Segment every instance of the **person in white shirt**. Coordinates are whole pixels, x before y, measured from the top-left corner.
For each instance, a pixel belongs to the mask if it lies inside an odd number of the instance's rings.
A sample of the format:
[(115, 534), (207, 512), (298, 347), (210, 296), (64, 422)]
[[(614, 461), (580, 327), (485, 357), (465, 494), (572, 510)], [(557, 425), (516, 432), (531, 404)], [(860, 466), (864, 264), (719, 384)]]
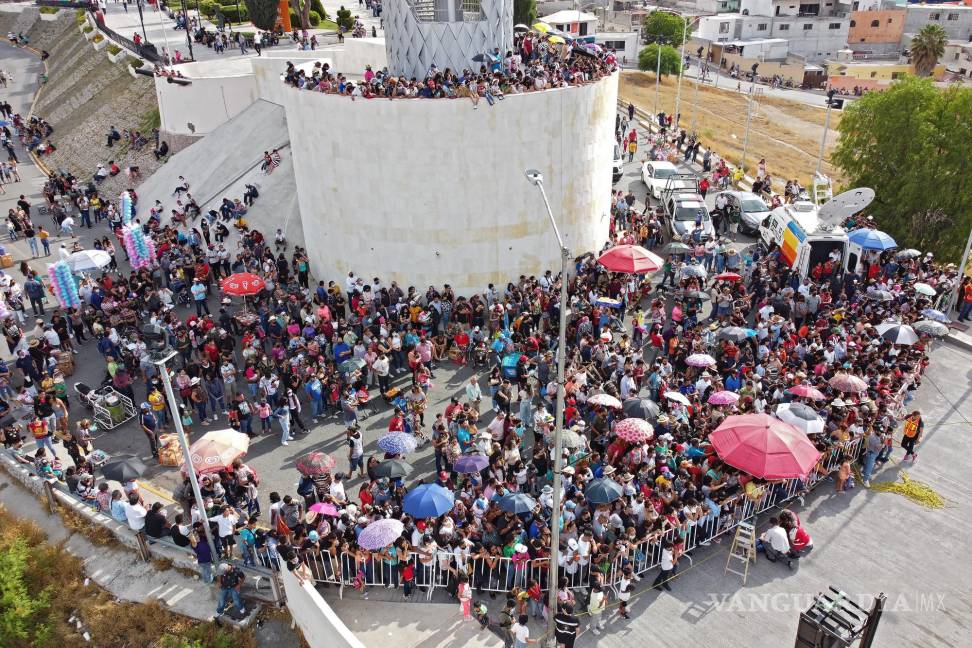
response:
[(347, 497), (343, 481), (344, 476), (341, 472), (334, 475), (329, 488), (329, 493), (336, 502), (343, 504), (347, 502)]
[(789, 542), (786, 531), (780, 526), (778, 517), (772, 517), (770, 520), (770, 528), (765, 531), (760, 538), (761, 545), (766, 554), (767, 559), (773, 562), (786, 555), (790, 548)]
[(652, 585), (655, 590), (662, 586), (667, 591), (672, 591), (668, 581), (674, 576), (675, 562), (672, 542), (667, 539), (663, 541), (660, 565), (660, 571)]
[(145, 523), (145, 519), (147, 512), (145, 508), (139, 501), (139, 496), (137, 492), (131, 492), (128, 497), (128, 502), (123, 504), (123, 507), (130, 529), (136, 532), (140, 532), (144, 529)]
[(620, 385), (621, 399), (624, 400), (636, 396), (638, 391), (637, 383), (633, 377), (631, 370), (626, 370), (621, 380)]
[(525, 614), (521, 614), (518, 618), (517, 622), (512, 625), (510, 631), (514, 641), (514, 648), (525, 648), (529, 644), (536, 644), (538, 640), (530, 638), (530, 631), (528, 625), (529, 617)]
[(239, 520), (239, 516), (232, 506), (225, 506), (221, 515), (215, 518), (218, 529), (219, 538), (223, 546), (223, 552), (225, 557), (232, 557), (232, 550), (236, 543), (234, 536), (236, 529), (236, 525)]
[(465, 388), (466, 397), (470, 404), (478, 405), (482, 398), (482, 392), (477, 379), (475, 376), (470, 379)]

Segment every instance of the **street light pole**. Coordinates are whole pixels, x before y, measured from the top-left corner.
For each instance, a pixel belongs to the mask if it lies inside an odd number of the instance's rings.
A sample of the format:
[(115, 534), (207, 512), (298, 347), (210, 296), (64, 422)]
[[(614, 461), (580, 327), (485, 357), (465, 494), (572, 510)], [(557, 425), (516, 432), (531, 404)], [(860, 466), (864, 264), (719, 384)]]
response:
[(560, 248), (561, 258), (561, 276), (559, 318), (559, 330), (557, 354), (557, 397), (555, 417), (554, 444), (553, 495), (553, 509), (550, 522), (551, 530), (551, 540), (548, 577), (548, 620), (547, 637), (551, 648), (556, 648), (557, 644), (555, 633), (555, 618), (558, 608), (558, 596), (559, 554), (563, 457), (563, 431), (565, 391), (566, 332), (568, 301), (568, 267), (571, 255), (562, 238), (545, 193), (542, 174), (538, 170), (526, 170), (527, 179), (538, 188)]
[(685, 16), (679, 16), (682, 18), (683, 26), (682, 42), (680, 50), (679, 69), (674, 115), (676, 129), (678, 126), (680, 114), (680, 99), (682, 79), (684, 75), (684, 51), (687, 34), (687, 21)]
[(159, 369), (170, 409), (170, 412), (182, 451), (184, 456), (185, 464), (207, 541), (211, 550), (213, 560), (218, 560), (218, 553), (211, 532), (208, 518), (196, 475), (192, 465), (190, 450), (174, 395), (166, 363), (176, 355), (176, 351), (171, 351), (161, 359), (153, 360)]
[(661, 52), (662, 44), (657, 38), (655, 41), (657, 54), (656, 67), (655, 99), (654, 114), (658, 115), (659, 94), (660, 74)]
[(748, 145), (752, 116), (753, 98), (755, 90), (755, 72), (756, 64), (753, 65), (753, 79), (749, 94), (746, 126), (744, 138), (744, 142), (742, 156), (740, 165), (740, 169), (745, 173), (745, 164), (748, 151)]
[(826, 104), (827, 105), (824, 128), (819, 150), (815, 173), (815, 177), (820, 176), (821, 175), (822, 159), (824, 155), (827, 135), (828, 133), (832, 107), (833, 103), (833, 98), (836, 92), (834, 89), (828, 90)]
[(186, 4), (187, 0), (183, 0), (182, 9), (183, 7), (184, 28), (186, 32), (187, 43), (189, 51), (189, 55), (190, 59), (194, 60), (191, 31), (189, 23), (188, 9)]
[(172, 53), (167, 38), (166, 30), (164, 25), (160, 3), (157, 3), (156, 6), (159, 25), (162, 32), (167, 57), (163, 57), (163, 59), (168, 58), (168, 64), (171, 68), (172, 62)]
[(144, 23), (143, 12), (143, 0), (137, 0), (136, 4), (138, 11), (141, 25), (143, 33), (143, 38), (146, 44), (148, 41)]
[(700, 82), (699, 78), (702, 72), (702, 59), (700, 55), (698, 60), (699, 70), (696, 77), (693, 98), (691, 132), (696, 133), (697, 115), (697, 108), (699, 89)]

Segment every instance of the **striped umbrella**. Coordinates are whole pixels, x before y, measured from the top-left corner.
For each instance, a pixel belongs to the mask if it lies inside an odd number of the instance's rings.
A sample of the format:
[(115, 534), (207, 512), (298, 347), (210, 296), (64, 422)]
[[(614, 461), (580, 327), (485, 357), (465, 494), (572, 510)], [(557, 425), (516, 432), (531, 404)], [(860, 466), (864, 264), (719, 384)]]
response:
[(882, 338), (894, 344), (901, 345), (911, 345), (918, 341), (918, 336), (912, 327), (894, 322), (886, 322), (877, 326), (876, 330), (881, 334)]
[(776, 410), (776, 417), (783, 421), (792, 425), (807, 434), (815, 434), (823, 432), (825, 423), (813, 408), (803, 403), (785, 403), (778, 406)]

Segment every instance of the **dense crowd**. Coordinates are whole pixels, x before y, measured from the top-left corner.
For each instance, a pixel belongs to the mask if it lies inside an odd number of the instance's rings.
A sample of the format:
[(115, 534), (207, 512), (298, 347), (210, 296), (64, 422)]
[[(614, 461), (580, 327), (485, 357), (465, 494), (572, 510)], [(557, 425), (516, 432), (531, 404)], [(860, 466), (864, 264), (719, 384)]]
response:
[[(24, 287), (4, 275), (5, 337), (17, 361), (0, 373), (3, 396), (28, 416), (34, 447), (25, 450), (18, 426), (7, 426), (3, 438), (41, 473), (64, 479), (79, 496), (137, 530), (193, 547), (208, 581), (215, 558), (200, 534), (203, 508), (211, 521), (219, 555), (290, 568), (307, 578), (413, 589), (445, 583), (460, 600), (470, 603), (473, 591), (509, 592), (498, 619), (510, 641), (522, 645), (530, 635), (523, 615), (542, 616), (551, 523), (561, 526), (559, 620), (576, 628), (575, 605), (584, 605), (597, 632), (610, 588), (626, 603), (650, 552), (659, 552), (661, 571), (654, 586), (669, 589), (688, 540), (705, 544), (737, 521), (744, 506), (774, 495), (781, 483), (752, 477), (722, 462), (706, 439), (729, 413), (772, 413), (780, 403), (806, 402), (823, 423), (809, 438), (827, 454), (863, 437), (865, 453), (841, 455), (837, 487), (846, 488), (851, 463), (862, 460), (864, 483), (889, 456), (912, 381), (927, 362), (928, 337), (910, 345), (892, 344), (874, 328), (886, 320), (914, 322), (935, 298), (914, 290), (918, 281), (944, 292), (956, 275), (927, 256), (898, 258), (893, 250), (869, 259), (859, 274), (833, 264), (805, 278), (788, 269), (778, 249), (711, 247), (689, 239), (670, 249), (661, 277), (609, 273), (590, 252), (577, 258), (569, 278), (563, 508), (553, 512), (552, 462), (560, 277), (548, 271), (461, 296), (447, 285), (422, 289), (351, 272), (344, 278), (312, 282), (307, 251), (250, 227), (245, 216), (256, 189), (204, 213), (193, 200), (191, 182), (181, 177), (173, 198), (138, 207), (141, 228), (155, 241), (157, 260), (140, 270), (122, 270), (113, 255), (121, 246), (120, 207), (92, 184), (62, 173), (48, 179), (47, 201), (90, 228), (105, 221), (108, 232), (97, 245), (112, 252), (112, 266), (80, 281), (81, 309), (54, 308), (50, 322), (27, 327), (21, 295), (27, 295), (37, 315), (45, 314), (43, 277), (26, 266)], [(156, 457), (160, 433), (171, 429), (170, 404), (188, 430), (222, 421), (247, 435), (278, 434), (282, 445), (331, 417), (342, 425), (347, 445), (347, 470), (331, 466), (303, 478), (295, 494), (261, 493), (257, 472), (240, 460), (202, 478), (203, 503), (195, 501), (187, 484), (174, 494), (184, 510), (170, 519), (160, 505), (145, 509), (134, 483), (115, 493), (92, 477), (90, 420), (71, 426), (64, 378), (56, 371), (63, 355), (81, 344), (95, 344), (105, 363), (105, 380), (139, 405), (139, 427)], [(390, 403), (389, 433), (402, 432), (434, 447), (436, 474), (428, 476), (386, 471), (409, 452), (365, 449), (358, 420), (382, 398)], [(611, 240), (657, 247), (663, 239), (653, 213), (637, 214), (632, 197), (617, 195), (612, 209)], [(438, 484), (454, 494), (454, 505), (441, 515), (419, 518), (404, 512), (403, 501), (417, 477)], [(178, 357), (173, 364), (177, 403), (168, 404), (142, 328), (158, 325)], [(210, 309), (220, 278), (243, 271), (260, 275), (267, 287), (242, 309), (225, 297)], [(449, 361), (470, 374), (444, 411), (429, 412), (428, 391), (436, 371)], [(604, 397), (635, 404), (654, 429), (649, 440), (629, 444), (611, 431), (626, 414)], [(503, 80), (594, 65), (590, 57), (562, 60), (550, 48)], [(357, 542), (368, 526), (384, 519), (400, 519), (405, 530), (380, 550), (364, 550)], [(620, 496), (603, 503), (588, 502), (585, 486), (603, 476), (619, 483)], [(829, 384), (838, 371), (862, 378), (864, 389), (843, 393)], [(916, 459), (921, 426), (905, 422), (909, 458)], [(62, 438), (74, 465), (64, 468), (53, 453), (52, 438)], [(516, 493), (530, 496), (523, 510), (505, 507)], [(489, 620), (485, 599), (463, 608)], [(687, 359), (697, 353), (713, 357), (710, 366), (693, 366)], [(819, 389), (821, 398), (793, 395), (797, 387)], [(717, 391), (734, 395), (725, 405), (709, 401)], [(711, 280), (708, 271), (735, 271), (738, 276)], [(331, 515), (309, 510), (320, 503), (334, 505)], [(472, 456), (483, 459), (477, 470), (462, 467)], [(353, 493), (346, 486), (356, 475), (363, 480)], [(14, 371), (23, 376), (23, 387), (13, 388)], [(35, 212), (30, 204), (21, 207), (28, 222)], [(801, 554), (791, 537), (790, 560)], [(771, 536), (771, 550), (787, 550)]]
[(433, 64), (424, 79), (408, 78), (391, 74), (386, 68), (376, 72), (368, 65), (359, 80), (351, 80), (339, 72), (333, 71), (328, 63), (317, 62), (309, 73), (288, 62), (284, 78), (285, 83), (301, 89), (366, 98), (470, 98), (476, 107), (481, 97), (491, 104), (507, 95), (592, 82), (618, 69), (614, 52), (580, 46), (572, 46), (559, 37), (559, 42), (551, 42), (546, 35), (532, 31), (516, 36), (513, 49), (504, 54), (497, 49), (485, 55), (478, 70), (466, 68), (461, 71), (448, 69), (440, 70)]

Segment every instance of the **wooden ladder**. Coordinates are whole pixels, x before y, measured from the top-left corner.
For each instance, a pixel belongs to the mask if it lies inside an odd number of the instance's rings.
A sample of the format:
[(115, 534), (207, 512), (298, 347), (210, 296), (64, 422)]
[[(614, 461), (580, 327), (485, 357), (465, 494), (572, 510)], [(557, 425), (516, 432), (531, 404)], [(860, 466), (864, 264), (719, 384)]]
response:
[[(741, 521), (737, 526), (724, 573), (732, 573), (742, 576), (742, 583), (746, 584), (750, 562), (755, 563), (756, 559), (756, 531), (754, 525)], [(742, 561), (741, 568), (736, 561)]]

